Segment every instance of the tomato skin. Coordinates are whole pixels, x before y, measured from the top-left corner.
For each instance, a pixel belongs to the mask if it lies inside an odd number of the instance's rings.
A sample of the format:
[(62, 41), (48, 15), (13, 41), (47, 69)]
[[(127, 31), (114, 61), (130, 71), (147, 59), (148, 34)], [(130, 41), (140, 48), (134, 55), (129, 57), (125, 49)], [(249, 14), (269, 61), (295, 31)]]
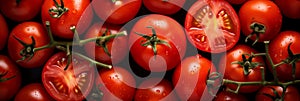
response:
[(225, 0), (227, 1), (231, 4), (238, 5), (240, 5), (246, 2), (247, 1), (249, 0)]
[(183, 6), (186, 1), (187, 0), (170, 0), (166, 1), (160, 0), (143, 0), (143, 4), (144, 4), (146, 8), (152, 12), (161, 14), (170, 15), (178, 12)]
[[(139, 9), (140, 8), (142, 4), (142, 0), (119, 0), (115, 2), (113, 2), (110, 0), (93, 0), (92, 3), (91, 3), (95, 12), (99, 18), (109, 23), (116, 24), (123, 24), (129, 21), (134, 18), (137, 13), (138, 13)], [(100, 7), (102, 8), (99, 8)]]
[[(300, 52), (300, 46), (299, 48), (300, 40), (300, 34), (299, 32), (291, 31), (284, 31), (278, 34), (274, 39), (270, 41), (269, 48), (269, 54), (274, 64), (276, 64), (284, 60), (288, 57), (288, 46), (291, 42), (292, 43), (290, 49), (291, 47), (291, 51), (295, 54), (299, 54)], [(279, 80), (287, 81), (292, 80), (293, 80), (292, 73), (292, 65), (287, 64), (283, 64), (277, 67), (276, 68), (277, 76)], [(297, 62), (296, 63), (296, 79), (300, 79), (300, 61), (299, 61)], [(272, 71), (272, 70), (271, 66), (268, 66), (270, 71)]]
[(296, 19), (300, 19), (300, 13), (299, 15), (300, 10), (300, 6), (298, 5), (300, 5), (300, 1), (298, 0), (274, 0), (274, 1), (280, 9), (284, 16), (288, 17), (289, 18)]
[[(241, 24), (241, 29), (244, 35), (248, 36), (248, 35), (252, 33), (252, 29), (250, 27), (251, 24), (255, 22), (263, 25), (266, 27), (265, 33), (259, 35), (259, 39), (258, 42), (268, 41), (274, 38), (279, 32), (281, 28), (282, 24), (282, 16), (280, 10), (276, 4), (272, 1), (268, 0), (249, 0), (243, 4), (239, 11), (239, 16)], [(254, 36), (250, 37), (251, 40), (255, 40), (256, 39), (256, 35), (252, 35)]]
[(99, 75), (97, 79), (96, 78), (96, 83), (95, 83), (99, 90), (103, 92), (104, 95), (103, 96), (102, 100), (105, 101), (117, 101), (115, 100), (129, 101), (133, 100), (135, 92), (136, 82), (132, 75), (125, 69), (121, 67), (114, 67), (111, 69), (102, 69), (99, 71)]
[[(32, 42), (31, 35), (35, 40), (35, 48), (40, 47), (46, 45), (50, 42), (50, 39), (46, 31), (42, 25), (40, 23), (36, 22), (24, 22), (14, 27), (10, 34), (9, 38), (8, 39), (8, 52), (13, 61), (16, 61), (22, 58), (22, 57), (20, 54), (21, 50), (24, 49), (24, 46), (14, 38), (14, 36), (27, 44), (31, 44)], [(28, 58), (23, 61), (20, 61), (16, 63), (19, 65), (25, 68), (36, 68), (41, 66), (49, 59), (53, 52), (53, 48), (48, 48), (46, 49), (45, 49), (35, 52), (33, 57), (29, 60), (28, 59)]]
[(2, 50), (6, 45), (9, 34), (9, 32), (7, 24), (5, 19), (2, 15), (1, 13), (0, 15), (0, 50)]
[[(263, 95), (264, 93), (267, 94), (272, 95), (270, 96), (276, 97), (276, 95), (275, 95), (273, 90), (272, 89), (272, 88), (276, 90), (280, 97), (281, 97), (281, 95), (283, 92), (283, 88), (279, 86), (266, 86), (262, 88), (257, 92), (257, 93), (255, 97), (256, 101), (274, 101), (273, 99), (267, 96)], [(285, 93), (284, 101), (300, 101), (300, 96), (299, 96), (300, 94), (298, 90), (293, 86), (288, 86)]]
[(25, 86), (21, 89), (20, 90), (17, 94), (14, 100), (15, 101), (54, 101), (54, 100), (46, 91), (42, 84), (38, 83), (31, 83), (33, 84), (29, 84)]
[(1, 11), (5, 16), (14, 21), (21, 22), (29, 20), (31, 20), (39, 14), (41, 6), (44, 1), (45, 0), (20, 0), (19, 4), (18, 2), (17, 4), (17, 0), (3, 0), (2, 2), (1, 0), (0, 9)]
[(6, 56), (2, 55), (0, 55), (0, 73), (4, 73), (7, 72), (7, 74), (2, 78), (9, 78), (13, 76), (15, 76), (15, 77), (9, 80), (2, 82), (0, 82), (0, 100), (3, 101), (10, 100), (18, 91), (21, 85), (21, 79), (22, 79), (20, 70), (19, 69), (15, 63), (14, 65), (14, 63), (11, 59)]
[[(262, 57), (259, 56), (252, 58), (252, 62), (258, 62), (262, 64), (252, 69), (249, 69), (250, 73), (248, 75), (244, 75), (243, 67), (241, 65), (237, 64), (232, 64), (232, 62), (241, 61), (243, 61), (242, 57), (242, 53), (243, 54), (257, 53), (257, 51), (248, 46), (240, 44), (238, 45), (237, 45), (232, 49), (230, 50), (226, 53), (227, 54), (222, 56), (220, 61), (219, 66), (224, 73), (224, 79), (226, 79), (243, 82), (257, 81), (261, 81), (262, 79), (261, 71), (260, 68), (265, 66), (265, 63)], [(259, 86), (242, 86), (239, 91), (239, 92), (244, 93), (251, 93), (256, 91), (261, 87)], [(227, 84), (226, 86), (233, 90), (237, 89), (237, 85), (231, 84)], [(250, 56), (246, 56), (247, 59)]]
[(244, 95), (238, 94), (233, 93), (225, 91), (220, 91), (222, 92), (219, 92), (216, 96), (213, 101), (248, 101), (246, 97)]

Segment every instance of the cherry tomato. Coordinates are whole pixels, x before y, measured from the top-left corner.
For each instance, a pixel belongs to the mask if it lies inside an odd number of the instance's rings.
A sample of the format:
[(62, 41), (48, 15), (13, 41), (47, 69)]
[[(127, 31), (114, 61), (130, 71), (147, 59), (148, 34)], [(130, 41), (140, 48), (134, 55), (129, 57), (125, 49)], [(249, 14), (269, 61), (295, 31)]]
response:
[(238, 42), (240, 35), (240, 25), (238, 17), (235, 11), (229, 3), (223, 0), (199, 0), (192, 5), (187, 14), (185, 20), (185, 28), (188, 32), (187, 35), (190, 42), (201, 51), (213, 53), (218, 53), (223, 52), (230, 49)]
[(139, 86), (135, 94), (135, 96), (134, 101), (157, 101), (161, 100), (166, 101), (173, 101), (177, 100), (174, 92), (171, 91), (173, 91), (173, 87), (172, 83), (167, 80), (159, 78), (152, 78), (142, 82)]
[(222, 92), (219, 92), (216, 96), (213, 101), (248, 101), (246, 97), (245, 96), (241, 94), (237, 94), (225, 91), (220, 91)]
[[(72, 39), (74, 35), (74, 33), (70, 28), (75, 26), (77, 31), (78, 31), (79, 36), (81, 34), (87, 29), (91, 22), (93, 15), (92, 9), (90, 5), (89, 7), (90, 1), (88, 0), (45, 0), (42, 6), (41, 11), (41, 15), (42, 21), (45, 25), (46, 20), (50, 22), (50, 27), (53, 34), (54, 35), (58, 37), (68, 39)], [(57, 7), (55, 3), (55, 2), (57, 2)]]
[(15, 97), (14, 101), (53, 101), (54, 99), (49, 95), (45, 89), (42, 84), (38, 83), (31, 83), (33, 84), (29, 84), (25, 86), (19, 91)]
[[(129, 42), (130, 52), (133, 58), (137, 63), (139, 65), (146, 70), (157, 72), (160, 72), (173, 69), (176, 65), (180, 62), (184, 55), (186, 50), (186, 41), (184, 31), (180, 24), (175, 21), (175, 20), (169, 17), (161, 15), (156, 14), (152, 14), (143, 17), (136, 22), (131, 31), (129, 38)], [(142, 37), (141, 34), (144, 35), (148, 36), (148, 38)], [(139, 33), (140, 35), (136, 34)]]
[(240, 5), (246, 2), (247, 1), (249, 0), (225, 0), (227, 1), (231, 4), (236, 5)]
[(170, 15), (176, 13), (181, 9), (186, 1), (187, 0), (143, 0), (143, 3), (147, 9), (148, 9), (152, 12), (155, 12), (156, 13)]
[(105, 21), (109, 23), (116, 24), (123, 24), (129, 21), (135, 17), (139, 10), (142, 4), (142, 0), (93, 0), (91, 4), (92, 4), (94, 10), (98, 17)]
[[(17, 61), (17, 65), (18, 63), (21, 67), (28, 68), (36, 68), (41, 66), (51, 57), (53, 50), (53, 48), (48, 48), (33, 52), (33, 48), (36, 48), (47, 45), (50, 41), (50, 39), (46, 31), (42, 25), (40, 23), (36, 22), (24, 22), (14, 27), (10, 34), (8, 41), (8, 52), (13, 61)], [(24, 57), (27, 57), (23, 59), (25, 60), (20, 60)], [(31, 59), (30, 55), (33, 55)], [(27, 44), (25, 45), (22, 44)]]
[(280, 9), (284, 16), (288, 17), (289, 18), (296, 19), (300, 19), (300, 8), (299, 4), (300, 6), (300, 1), (298, 0), (274, 0), (274, 1)]
[(211, 61), (200, 55), (195, 55), (197, 56), (191, 56), (186, 58), (176, 67), (172, 77), (172, 81), (176, 92), (182, 101), (190, 100), (193, 101), (198, 101), (203, 97), (209, 99), (209, 97), (212, 98), (212, 96), (211, 95), (207, 95), (208, 93), (208, 87), (206, 87), (206, 83), (207, 79), (211, 72), (215, 71), (215, 67)]
[(0, 50), (1, 50), (5, 47), (7, 42), (5, 41), (7, 41), (9, 32), (7, 24), (4, 17), (3, 18), (2, 14), (0, 14)]
[[(21, 85), (21, 73), (16, 64), (6, 56), (2, 55), (0, 55), (0, 100), (2, 101), (6, 101), (11, 99), (18, 91)], [(9, 80), (4, 80), (7, 79)]]
[[(93, 57), (95, 57), (96, 60), (103, 63), (110, 64), (116, 64), (120, 62), (124, 59), (127, 54), (128, 50), (127, 40), (127, 36), (118, 36), (115, 38), (109, 39), (103, 42), (101, 42), (101, 40), (94, 42), (87, 43), (85, 46), (85, 51), (86, 51), (88, 56)], [(86, 35), (86, 38), (90, 38), (101, 37), (107, 36), (119, 33), (121, 31), (120, 29), (121, 27), (117, 25), (106, 24), (102, 25), (101, 23), (96, 23), (89, 29)], [(106, 47), (107, 51), (105, 49)], [(93, 49), (95, 50), (90, 50)]]
[(0, 4), (0, 9), (3, 14), (10, 19), (14, 21), (20, 22), (24, 21), (31, 20), (39, 14), (41, 6), (44, 1), (45, 0), (2, 0)]
[(67, 66), (68, 58), (65, 53), (61, 52), (54, 54), (47, 62), (44, 67), (42, 73), (42, 81), (44, 86), (46, 90), (55, 100), (74, 101), (80, 101), (84, 99), (88, 94), (91, 90), (92, 86), (93, 86), (95, 73), (94, 68), (90, 66), (89, 62), (86, 61), (80, 58), (76, 55), (72, 57), (70, 63), (67, 68)]
[(270, 40), (276, 36), (279, 32), (281, 28), (282, 22), (282, 16), (280, 10), (276, 4), (272, 1), (268, 0), (250, 0), (245, 3), (242, 6), (239, 11), (239, 16), (241, 24), (241, 29), (244, 35), (248, 36), (248, 35), (252, 34), (253, 35), (249, 38), (252, 40), (256, 40), (256, 38), (258, 38), (258, 42), (261, 42)]
[(127, 101), (132, 101), (132, 100), (134, 97), (135, 92), (136, 82), (132, 75), (125, 69), (121, 67), (113, 67), (113, 69), (102, 69), (99, 71), (99, 75), (97, 79), (96, 80), (96, 86), (97, 86), (99, 90), (103, 92), (103, 96), (102, 101), (114, 101), (118, 100)]
[[(300, 34), (299, 32), (291, 31), (284, 31), (282, 32), (272, 40), (271, 41), (269, 47), (269, 54), (274, 64), (276, 64), (288, 58), (289, 56), (288, 52), (288, 48), (289, 44), (291, 44), (290, 48), (293, 54), (300, 54), (300, 45), (299, 47), (300, 41)], [(293, 80), (292, 71), (292, 64), (283, 64), (277, 67), (276, 66), (276, 70), (278, 79), (286, 81)], [(295, 75), (296, 79), (300, 79), (300, 61), (296, 61), (298, 62), (295, 62), (296, 67), (295, 71)], [(272, 70), (271, 66), (269, 66), (269, 70), (273, 71)]]
[[(262, 77), (261, 70), (260, 68), (264, 68), (265, 64), (263, 58), (264, 57), (258, 56), (254, 57), (251, 59), (252, 58), (248, 55), (244, 55), (246, 57), (244, 58), (243, 58), (243, 54), (246, 54), (257, 53), (257, 51), (248, 46), (244, 45), (237, 45), (226, 53), (226, 54), (222, 56), (219, 65), (219, 69), (220, 67), (223, 72), (224, 70), (224, 79), (227, 79), (242, 82), (258, 81), (262, 81)], [(256, 86), (250, 85), (252, 86), (242, 86), (239, 90), (239, 92), (244, 93), (251, 93), (257, 91), (260, 87), (261, 86)], [(231, 84), (226, 84), (226, 86), (233, 90), (235, 90), (237, 89), (237, 85)], [(242, 63), (235, 63), (233, 62), (237, 62), (238, 61)]]
[[(282, 87), (278, 86), (266, 86), (262, 88), (257, 92), (255, 97), (256, 101), (277, 101), (282, 97), (283, 89)], [(292, 86), (288, 86), (286, 90), (285, 95), (283, 100), (286, 101), (300, 101), (300, 94), (298, 90), (296, 90), (298, 89)], [(275, 92), (279, 93), (278, 94), (277, 96)]]

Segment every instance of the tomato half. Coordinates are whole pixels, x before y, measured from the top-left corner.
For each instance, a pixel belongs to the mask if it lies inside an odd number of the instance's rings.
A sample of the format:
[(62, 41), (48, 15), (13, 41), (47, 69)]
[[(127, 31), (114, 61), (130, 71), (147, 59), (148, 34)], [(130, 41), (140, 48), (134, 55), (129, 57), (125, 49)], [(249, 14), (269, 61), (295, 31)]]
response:
[(152, 12), (155, 12), (156, 13), (170, 15), (176, 13), (181, 9), (186, 1), (187, 0), (143, 0), (143, 3), (147, 9), (148, 9)]
[(238, 42), (240, 35), (240, 25), (238, 17), (235, 11), (229, 3), (224, 0), (200, 0), (196, 2), (195, 2), (188, 11), (188, 12), (185, 19), (185, 29), (188, 31), (187, 36), (190, 42), (198, 49), (205, 52), (216, 53), (224, 52), (225, 51), (230, 49)]
[(2, 50), (6, 45), (9, 34), (9, 32), (7, 24), (5, 19), (2, 15), (1, 13), (0, 15), (0, 50)]
[(42, 81), (44, 86), (46, 90), (55, 100), (64, 101), (80, 101), (84, 99), (88, 94), (93, 86), (95, 73), (94, 68), (86, 61), (76, 56), (77, 55), (73, 56), (69, 65), (65, 71), (64, 69), (66, 68), (68, 59), (65, 52), (60, 52), (55, 54), (47, 61), (47, 62), (44, 67), (42, 73)]
[(25, 86), (21, 89), (20, 90), (17, 94), (14, 99), (14, 101), (52, 101), (54, 100), (47, 92), (42, 84), (38, 83), (31, 83), (33, 84), (29, 84)]
[(216, 96), (213, 101), (248, 101), (246, 97), (245, 96), (241, 94), (237, 94), (225, 91), (220, 91), (222, 92), (219, 92)]
[[(262, 88), (257, 92), (255, 97), (256, 101), (275, 101), (279, 100), (282, 96), (283, 90), (283, 88), (279, 86), (266, 86)], [(300, 94), (298, 90), (293, 86), (288, 86), (285, 93), (284, 99), (281, 100), (288, 101), (300, 101)], [(278, 94), (277, 96), (275, 92), (279, 93)]]
[(296, 19), (300, 19), (300, 8), (299, 4), (300, 6), (300, 1), (298, 0), (274, 0), (274, 1), (280, 9), (284, 16), (288, 17), (289, 18)]

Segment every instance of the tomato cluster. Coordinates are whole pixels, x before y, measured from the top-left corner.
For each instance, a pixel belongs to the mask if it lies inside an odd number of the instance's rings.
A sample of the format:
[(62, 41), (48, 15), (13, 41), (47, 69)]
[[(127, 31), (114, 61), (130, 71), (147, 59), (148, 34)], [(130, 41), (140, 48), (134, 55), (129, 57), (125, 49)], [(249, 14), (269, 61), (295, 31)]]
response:
[(299, 28), (300, 20), (300, 1), (293, 0), (159, 0), (2, 0), (0, 4), (0, 101), (13, 100), (17, 101), (28, 100), (50, 101), (54, 100), (81, 101), (92, 101), (96, 100), (111, 101), (119, 100), (130, 101), (155, 101), (159, 100), (176, 101), (192, 100), (190, 101), (209, 100), (219, 101), (230, 100), (238, 101), (257, 100), (275, 101), (279, 100), (290, 101), (300, 101), (300, 87), (296, 85), (300, 83), (300, 32)]

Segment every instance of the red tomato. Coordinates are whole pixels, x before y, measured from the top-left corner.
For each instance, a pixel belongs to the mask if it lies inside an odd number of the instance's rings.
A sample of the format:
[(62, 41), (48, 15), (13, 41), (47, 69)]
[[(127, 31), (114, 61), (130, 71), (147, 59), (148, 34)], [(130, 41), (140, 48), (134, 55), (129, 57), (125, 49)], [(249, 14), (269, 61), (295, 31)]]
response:
[(113, 67), (113, 69), (102, 69), (99, 71), (99, 75), (97, 79), (96, 80), (96, 86), (97, 86), (99, 90), (103, 92), (103, 96), (102, 101), (114, 101), (119, 100), (126, 101), (130, 101), (133, 99), (135, 92), (136, 82), (132, 75), (126, 70), (124, 68), (118, 67)]
[(225, 91), (220, 91), (222, 92), (219, 92), (216, 96), (213, 101), (248, 101), (246, 97), (245, 96), (241, 94), (237, 94)]
[[(257, 65), (247, 64), (247, 62), (241, 64), (245, 65), (243, 66), (239, 64), (233, 64), (231, 63), (239, 61), (242, 62), (244, 61), (242, 57), (243, 54), (257, 53), (257, 51), (248, 46), (244, 45), (238, 45), (233, 48), (226, 53), (227, 54), (222, 56), (219, 64), (219, 68), (221, 68), (221, 71), (225, 72), (224, 75), (224, 79), (227, 79), (241, 82), (260, 81), (262, 80), (262, 77), (260, 67), (264, 67), (265, 65), (263, 58), (263, 57), (258, 56), (252, 58), (251, 63), (259, 63), (262, 65)], [(252, 86), (242, 86), (239, 91), (239, 92), (244, 93), (251, 93), (257, 91), (260, 87), (261, 86), (256, 86), (250, 85)], [(230, 84), (226, 84), (226, 86), (233, 90), (236, 90), (237, 86), (238, 85)], [(244, 73), (244, 69), (248, 66), (246, 65), (250, 65), (248, 69), (249, 74), (248, 75)], [(250, 56), (246, 55), (246, 59), (249, 59), (249, 57)], [(250, 66), (252, 65), (253, 67)]]
[[(21, 85), (21, 73), (16, 64), (12, 61), (6, 56), (2, 55), (0, 55), (0, 88), (0, 100), (2, 101), (6, 101), (11, 99), (18, 91)], [(3, 81), (1, 80), (6, 79), (7, 79), (10, 78), (9, 80)], [(3, 74), (8, 73), (5, 75)], [(11, 77), (14, 77), (12, 78)]]
[(259, 35), (255, 34), (251, 37), (249, 38), (252, 40), (256, 40), (256, 38), (260, 38), (258, 40), (258, 42), (261, 42), (270, 40), (276, 36), (279, 32), (281, 28), (282, 22), (282, 16), (280, 11), (278, 7), (273, 1), (267, 0), (250, 0), (245, 3), (242, 6), (239, 11), (239, 16), (241, 24), (241, 27), (243, 34), (247, 36), (251, 34), (252, 33), (258, 33)]
[[(49, 48), (38, 51), (37, 51), (33, 53), (32, 49), (46, 45), (50, 42), (50, 39), (46, 31), (43, 26), (39, 23), (35, 22), (24, 22), (14, 27), (10, 34), (8, 41), (8, 50), (9, 56), (13, 59), (11, 60), (17, 61), (17, 64), (25, 68), (36, 68), (41, 66), (49, 59), (52, 54), (53, 50), (53, 48)], [(33, 57), (30, 59), (29, 57), (22, 61), (18, 61), (19, 59), (20, 60), (23, 56), (27, 56), (28, 54), (21, 54), (23, 53), (26, 53), (33, 54)], [(24, 47), (17, 39), (29, 45), (28, 47)], [(34, 43), (31, 37), (33, 37), (35, 41), (35, 45), (34, 45), (30, 45)], [(21, 53), (21, 52), (22, 51), (24, 52)]]
[(213, 53), (218, 53), (223, 52), (230, 49), (238, 42), (240, 35), (240, 25), (238, 17), (235, 11), (229, 3), (225, 1), (221, 0), (200, 0), (196, 2), (195, 2), (189, 10), (185, 20), (185, 28), (188, 32), (187, 34), (188, 38), (192, 44), (200, 50), (203, 51)]
[(0, 14), (0, 50), (1, 50), (5, 47), (7, 42), (6, 43), (8, 36), (9, 32), (7, 24), (4, 17), (3, 18), (2, 14)]
[(3, 14), (10, 19), (14, 21), (18, 21), (19, 22), (23, 21), (30, 20), (37, 16), (37, 14), (39, 14), (41, 7), (41, 6), (44, 1), (45, 0), (2, 0), (0, 4), (0, 9)]
[[(74, 34), (70, 28), (71, 27), (75, 26), (77, 31), (78, 31), (78, 34), (82, 34), (85, 30), (90, 25), (93, 15), (91, 6), (89, 6), (90, 2), (89, 0), (45, 0), (44, 4), (42, 6), (41, 15), (42, 21), (45, 25), (45, 21), (50, 21), (50, 27), (53, 34), (54, 35), (60, 37), (60, 38), (71, 39), (73, 38)], [(57, 1), (58, 3), (58, 5), (62, 6), (61, 2), (58, 1), (62, 1), (64, 2), (64, 8), (60, 7), (56, 7), (54, 1)], [(52, 14), (49, 10), (51, 9), (55, 10), (59, 9), (61, 10), (59, 14), (58, 12), (52, 12)], [(64, 9), (68, 9), (67, 11), (63, 11)], [(65, 12), (63, 13), (61, 13), (61, 12)]]
[(15, 97), (14, 101), (53, 101), (54, 99), (49, 95), (45, 89), (42, 84), (38, 83), (31, 83), (33, 84), (29, 84), (25, 86), (19, 91)]
[(239, 5), (244, 3), (249, 0), (227, 0), (230, 4)]
[[(119, 37), (107, 40), (106, 42), (101, 42), (99, 39), (99, 41), (87, 43), (85, 46), (85, 51), (86, 51), (88, 56), (93, 57), (95, 57), (96, 60), (103, 63), (110, 64), (116, 64), (122, 61), (128, 53), (127, 36), (119, 36)], [(86, 38), (92, 38), (104, 36), (108, 36), (114, 34), (116, 34), (121, 31), (120, 30), (121, 27), (116, 25), (106, 24), (96, 23), (89, 29), (86, 35)], [(105, 50), (105, 44), (107, 48), (107, 53)]]
[[(264, 87), (258, 91), (255, 98), (256, 98), (256, 101), (277, 101), (282, 97), (283, 89), (282, 87), (278, 86), (266, 86)], [(298, 90), (296, 90), (298, 89), (292, 86), (288, 86), (285, 93), (284, 99), (281, 101), (285, 100), (283, 101), (300, 101), (300, 94)], [(278, 97), (275, 93), (275, 90), (278, 94)]]
[(198, 56), (193, 56), (185, 58), (175, 69), (172, 80), (176, 92), (182, 101), (186, 101), (189, 100), (194, 101), (198, 101), (202, 98), (207, 99), (205, 100), (214, 98), (212, 97), (214, 96), (208, 95), (208, 89), (206, 85), (207, 77), (208, 77), (210, 73), (209, 71), (213, 72), (214, 70), (215, 72), (215, 67), (212, 62), (204, 57), (197, 55)]
[[(290, 43), (291, 45), (290, 47), (293, 54), (299, 54), (300, 52), (300, 45), (299, 47), (300, 41), (300, 34), (299, 32), (291, 31), (286, 31), (282, 32), (278, 35), (272, 40), (271, 41), (269, 47), (269, 54), (274, 64), (276, 64), (288, 58), (288, 47)], [(277, 76), (280, 80), (289, 81), (289, 80), (293, 80), (292, 73), (292, 65), (290, 64), (284, 64), (282, 65), (281, 65), (276, 68)], [(295, 70), (296, 75), (296, 79), (300, 79), (300, 61), (296, 62), (296, 72)], [(272, 72), (271, 66), (269, 66), (269, 68)]]
[(186, 1), (187, 0), (143, 0), (143, 3), (147, 9), (148, 9), (152, 12), (155, 12), (156, 13), (169, 15), (173, 14), (179, 11), (183, 6)]
[(278, 6), (283, 14), (285, 16), (289, 18), (296, 19), (300, 19), (300, 1), (298, 0), (274, 0), (274, 1)]
[[(133, 27), (130, 34), (129, 38), (129, 42), (130, 52), (135, 62), (145, 69), (151, 71), (149, 70), (156, 72), (160, 72), (173, 69), (181, 60), (185, 54), (186, 48), (186, 41), (184, 31), (180, 24), (178, 23), (173, 19), (169, 17), (161, 15), (156, 14), (152, 14), (144, 17), (139, 20), (138, 21)], [(152, 39), (146, 39), (143, 37), (136, 34), (137, 33), (139, 33), (153, 37)], [(156, 36), (152, 36), (154, 35), (153, 29), (156, 33)], [(150, 44), (146, 45), (147, 44), (147, 40), (149, 40)], [(165, 44), (161, 42), (163, 41), (169, 45)], [(156, 52), (154, 51), (156, 46)], [(148, 28), (151, 27), (153, 28)]]
[(139, 86), (135, 94), (135, 96), (134, 101), (161, 101), (159, 100), (168, 101), (173, 101), (177, 100), (175, 94), (176, 93), (171, 91), (173, 91), (173, 87), (172, 83), (167, 80), (163, 79), (156, 78), (152, 78), (142, 82)]
[(93, 0), (91, 4), (92, 4), (94, 10), (98, 17), (105, 21), (109, 23), (116, 24), (123, 24), (129, 21), (135, 17), (139, 10), (142, 4), (142, 0)]
[(60, 52), (61, 53), (57, 53), (50, 58), (45, 65), (42, 72), (42, 81), (44, 86), (46, 90), (55, 100), (66, 101), (80, 101), (84, 99), (88, 94), (91, 90), (92, 86), (93, 86), (95, 73), (94, 68), (90, 66), (90, 63), (76, 56), (76, 55), (72, 57), (72, 60), (66, 70), (63, 70), (66, 68), (68, 59), (66, 55), (66, 53)]

